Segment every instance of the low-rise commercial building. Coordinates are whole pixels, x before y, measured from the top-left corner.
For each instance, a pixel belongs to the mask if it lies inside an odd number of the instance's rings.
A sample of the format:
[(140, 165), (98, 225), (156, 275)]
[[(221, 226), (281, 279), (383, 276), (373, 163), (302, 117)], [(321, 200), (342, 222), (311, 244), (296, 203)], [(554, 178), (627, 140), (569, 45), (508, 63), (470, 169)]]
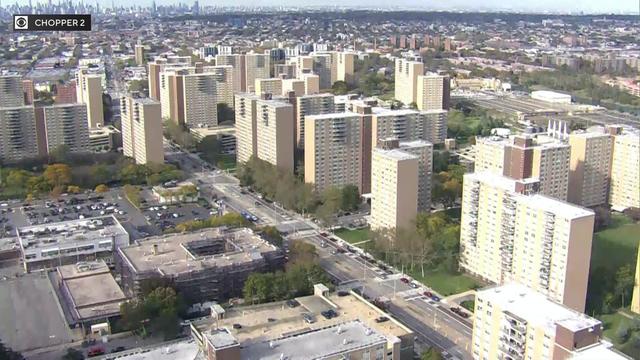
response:
[(92, 218), (66, 221), (40, 225), (21, 227), (17, 229), (17, 235), (21, 250), (23, 264), (26, 271), (48, 268), (85, 261), (90, 261), (102, 258), (111, 263), (114, 250), (129, 245), (129, 234), (114, 216), (106, 216)]
[(228, 230), (224, 228), (214, 228), (190, 233), (165, 235), (143, 239), (130, 246), (119, 248), (116, 257), (116, 272), (120, 275), (124, 293), (134, 297), (140, 294), (145, 281), (162, 279), (171, 282), (185, 297), (189, 303), (198, 303), (206, 301), (222, 301), (241, 295), (245, 280), (252, 273), (274, 271), (282, 268), (284, 260), (282, 251), (248, 229)]

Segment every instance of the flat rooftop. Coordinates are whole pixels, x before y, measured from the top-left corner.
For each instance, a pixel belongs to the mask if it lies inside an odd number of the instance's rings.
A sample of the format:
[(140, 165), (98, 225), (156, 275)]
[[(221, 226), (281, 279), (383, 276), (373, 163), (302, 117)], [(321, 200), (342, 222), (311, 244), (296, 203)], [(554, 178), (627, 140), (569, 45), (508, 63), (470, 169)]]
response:
[[(524, 202), (531, 207), (550, 212), (564, 218), (577, 218), (594, 215), (593, 210), (540, 194), (526, 195), (515, 193), (513, 198)], [(464, 175), (464, 178), (474, 179), (490, 186), (514, 192), (517, 182), (525, 183), (531, 183), (538, 180), (534, 178), (530, 178), (519, 180), (512, 179), (507, 177), (490, 172), (484, 171), (485, 172), (469, 173)]]
[(550, 300), (543, 295), (530, 289), (523, 285), (516, 283), (510, 283), (503, 285), (490, 288), (478, 291), (477, 298), (481, 298), (494, 304), (498, 304), (502, 311), (507, 311), (524, 320), (531, 324), (536, 324), (550, 331), (554, 331), (558, 323), (573, 331), (589, 328), (596, 326), (601, 326), (601, 322), (584, 314), (580, 313)]
[[(289, 308), (284, 301), (250, 306), (244, 306), (227, 308), (223, 319), (203, 318), (192, 323), (199, 331), (204, 333), (209, 331), (224, 328), (244, 347), (254, 344), (331, 327), (340, 324), (358, 320), (365, 326), (381, 334), (388, 339), (392, 341), (399, 337), (412, 334), (411, 330), (393, 319), (386, 313), (353, 294), (341, 297), (334, 294), (327, 298), (315, 295), (297, 298), (300, 306)], [(339, 315), (327, 320), (320, 312), (332, 309)], [(310, 314), (316, 321), (310, 324), (304, 321), (303, 314)], [(385, 315), (390, 320), (376, 324), (375, 319)], [(233, 324), (240, 324), (242, 328), (234, 329)]]
[[(130, 246), (120, 248), (119, 251), (138, 272), (158, 271), (164, 274), (176, 274), (191, 271), (197, 271), (212, 267), (223, 267), (241, 263), (254, 261), (262, 258), (263, 254), (279, 250), (274, 246), (249, 229), (229, 230), (222, 228), (214, 228), (183, 234), (169, 234), (143, 239)], [(189, 244), (206, 240), (225, 242), (225, 252), (216, 255), (200, 256), (189, 250)]]
[(254, 359), (277, 360), (282, 359), (282, 354), (288, 360), (322, 359), (357, 349), (377, 345), (386, 345), (387, 339), (378, 332), (366, 326), (358, 320), (354, 320), (329, 327), (271, 341), (256, 343), (242, 348), (240, 356), (244, 359)]
[[(202, 353), (197, 343), (193, 339), (189, 340), (167, 343), (162, 344), (150, 347), (138, 348), (117, 353), (117, 358), (120, 360), (205, 360), (205, 356)], [(110, 359), (114, 358), (114, 354), (109, 354), (95, 359)]]
[(379, 148), (375, 148), (374, 151), (389, 158), (391, 158), (399, 161), (404, 160), (417, 159), (418, 157), (399, 148), (395, 149), (388, 149), (390, 150)]
[(22, 227), (17, 229), (19, 240), (23, 249), (55, 246), (56, 244), (78, 242), (88, 242), (114, 236), (122, 235), (129, 236), (126, 231), (112, 214), (108, 216), (97, 217), (73, 220), (53, 223)]

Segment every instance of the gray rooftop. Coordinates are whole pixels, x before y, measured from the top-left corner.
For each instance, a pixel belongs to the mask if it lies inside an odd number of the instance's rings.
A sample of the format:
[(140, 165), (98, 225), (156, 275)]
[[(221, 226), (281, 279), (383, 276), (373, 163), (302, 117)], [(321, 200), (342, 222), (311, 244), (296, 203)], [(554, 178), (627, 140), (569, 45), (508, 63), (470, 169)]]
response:
[(17, 229), (19, 239), (23, 248), (28, 248), (49, 247), (56, 244), (78, 242), (88, 242), (108, 237), (124, 235), (128, 237), (128, 234), (112, 214), (108, 216), (80, 219), (47, 224), (21, 227)]
[(366, 326), (358, 320), (352, 321), (329, 327), (271, 341), (257, 343), (246, 346), (241, 351), (241, 358), (249, 360), (257, 359), (270, 360), (278, 360), (284, 358), (290, 360), (305, 360), (326, 358), (376, 345), (385, 346), (388, 340), (380, 333)]

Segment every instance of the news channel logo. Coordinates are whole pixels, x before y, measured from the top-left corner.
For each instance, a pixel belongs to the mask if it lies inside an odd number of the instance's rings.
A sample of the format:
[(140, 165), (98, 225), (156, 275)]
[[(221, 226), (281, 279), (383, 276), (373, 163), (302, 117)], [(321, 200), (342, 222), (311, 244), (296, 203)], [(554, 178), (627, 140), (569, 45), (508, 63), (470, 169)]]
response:
[(14, 14), (13, 17), (14, 31), (91, 31), (91, 14)]
[(16, 15), (14, 18), (14, 30), (28, 30), (29, 24), (29, 17), (26, 15)]

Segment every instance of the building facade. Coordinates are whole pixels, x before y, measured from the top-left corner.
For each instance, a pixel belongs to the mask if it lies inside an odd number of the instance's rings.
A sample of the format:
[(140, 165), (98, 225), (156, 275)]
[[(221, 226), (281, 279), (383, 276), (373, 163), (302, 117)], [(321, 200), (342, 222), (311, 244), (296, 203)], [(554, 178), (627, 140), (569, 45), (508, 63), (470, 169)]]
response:
[(125, 156), (133, 158), (139, 164), (146, 164), (150, 163), (163, 164), (164, 162), (163, 133), (163, 127), (161, 115), (160, 103), (149, 98), (142, 98), (135, 94), (131, 94), (128, 96), (122, 97), (120, 101), (120, 108), (122, 124), (123, 152)]
[(67, 146), (69, 151), (73, 153), (82, 152), (88, 152), (91, 150), (89, 140), (89, 132), (87, 118), (87, 107), (82, 104), (63, 104), (43, 107), (46, 138), (46, 149), (50, 153), (61, 145)]
[(417, 103), (418, 95), (418, 77), (424, 75), (424, 64), (421, 62), (411, 61), (404, 59), (395, 59), (395, 90), (394, 94), (395, 99), (406, 105), (413, 103)]

